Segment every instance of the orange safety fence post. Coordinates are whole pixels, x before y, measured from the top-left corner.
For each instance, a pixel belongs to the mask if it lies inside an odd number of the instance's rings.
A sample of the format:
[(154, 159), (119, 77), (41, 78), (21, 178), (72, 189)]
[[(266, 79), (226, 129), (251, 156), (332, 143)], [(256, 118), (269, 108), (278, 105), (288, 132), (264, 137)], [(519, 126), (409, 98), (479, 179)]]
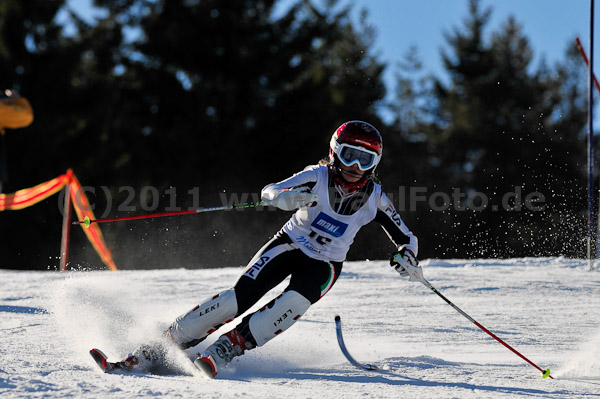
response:
[(65, 190), (63, 212), (62, 234), (61, 239), (60, 268), (61, 271), (67, 271), (69, 250), (71, 218), (72, 214), (70, 189), (73, 172), (71, 168), (67, 172), (68, 181), (65, 186)]
[[(70, 190), (72, 203), (77, 215), (79, 219), (83, 219), (87, 217), (91, 219), (96, 219), (88, 199), (77, 177), (73, 174), (71, 178)], [(114, 271), (118, 270), (116, 265), (113, 260), (111, 252), (106, 245), (101, 231), (98, 225), (92, 225), (89, 229), (81, 225), (82, 229), (102, 260), (109, 269)]]
[[(61, 261), (60, 270), (66, 270), (68, 261), (68, 249), (70, 237), (71, 204), (75, 209), (80, 218), (88, 217), (94, 219), (95, 217), (88, 199), (81, 185), (72, 170), (68, 169), (67, 173), (33, 187), (20, 190), (11, 194), (0, 194), (0, 211), (19, 210), (32, 206), (59, 192), (66, 185), (63, 219), (60, 256)], [(112, 258), (111, 252), (107, 247), (99, 227), (95, 224), (92, 229), (83, 228), (84, 232), (105, 265), (111, 270), (118, 270)]]

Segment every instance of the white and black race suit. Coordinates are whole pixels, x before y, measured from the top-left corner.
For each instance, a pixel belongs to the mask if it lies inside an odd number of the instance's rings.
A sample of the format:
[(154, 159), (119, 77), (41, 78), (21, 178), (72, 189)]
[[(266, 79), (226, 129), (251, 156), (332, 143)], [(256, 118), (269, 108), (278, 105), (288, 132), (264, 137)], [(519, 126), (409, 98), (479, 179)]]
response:
[[(236, 295), (239, 315), (245, 312), (265, 294), (290, 275), (290, 282), (285, 291), (296, 291), (313, 304), (329, 291), (337, 279), (351, 244), (360, 228), (374, 220), (380, 223), (390, 238), (397, 247), (404, 246), (412, 251), (416, 256), (418, 252), (418, 242), (416, 237), (405, 225), (379, 184), (371, 180), (358, 191), (348, 194), (334, 184), (329, 165), (313, 165), (281, 182), (268, 185), (262, 190), (262, 198), (268, 200), (275, 198), (283, 190), (298, 187), (308, 187), (319, 196), (317, 205), (299, 208), (284, 226), (254, 257), (249, 263), (246, 270), (234, 287)], [(248, 315), (237, 328), (249, 340), (254, 341), (248, 325), (248, 321), (252, 315)]]
[(382, 191), (380, 185), (370, 181), (360, 190), (350, 195), (345, 195), (331, 183), (328, 166), (309, 166), (303, 171), (281, 182), (266, 186), (262, 191), (262, 197), (268, 199), (275, 197), (283, 190), (294, 187), (309, 186), (319, 199), (317, 205), (312, 207), (303, 207), (297, 210), (283, 228), (284, 232), (288, 234), (298, 248), (308, 256), (316, 260), (344, 262), (347, 253), (358, 231), (365, 225), (374, 220), (380, 222), (397, 245), (405, 244), (417, 257), (418, 248), (417, 239), (403, 222), (389, 199)]

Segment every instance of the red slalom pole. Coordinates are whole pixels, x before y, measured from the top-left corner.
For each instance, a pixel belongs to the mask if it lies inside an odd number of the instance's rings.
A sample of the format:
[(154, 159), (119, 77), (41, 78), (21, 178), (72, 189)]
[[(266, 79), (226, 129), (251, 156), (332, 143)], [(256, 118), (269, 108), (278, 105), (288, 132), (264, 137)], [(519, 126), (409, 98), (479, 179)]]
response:
[(155, 213), (143, 215), (128, 216), (111, 218), (97, 219), (89, 219), (86, 215), (85, 219), (72, 222), (73, 225), (82, 224), (87, 228), (93, 223), (100, 223), (120, 221), (135, 220), (153, 218), (200, 213), (236, 209), (251, 208), (268, 205), (268, 201), (262, 201), (258, 202), (238, 203), (232, 205), (213, 207), (199, 208), (191, 210), (166, 212)]
[[(588, 58), (579, 38), (577, 36), (576, 40), (577, 46), (587, 67), (589, 68), (589, 63)], [(594, 85), (600, 94), (600, 84), (597, 79), (595, 74), (593, 74), (593, 79)]]

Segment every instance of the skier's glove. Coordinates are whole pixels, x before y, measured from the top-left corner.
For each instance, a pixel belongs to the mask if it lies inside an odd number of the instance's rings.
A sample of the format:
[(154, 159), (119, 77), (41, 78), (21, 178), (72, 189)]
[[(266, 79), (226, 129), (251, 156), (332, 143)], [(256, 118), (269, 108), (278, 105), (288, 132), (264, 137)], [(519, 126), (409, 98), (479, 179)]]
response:
[(304, 206), (315, 205), (318, 200), (318, 196), (307, 187), (298, 187), (282, 191), (277, 197), (267, 203), (285, 211), (292, 211)]
[(390, 265), (403, 277), (410, 276), (410, 281), (419, 281), (422, 276), (422, 271), (414, 254), (412, 251), (402, 246), (399, 251), (393, 254), (390, 260)]

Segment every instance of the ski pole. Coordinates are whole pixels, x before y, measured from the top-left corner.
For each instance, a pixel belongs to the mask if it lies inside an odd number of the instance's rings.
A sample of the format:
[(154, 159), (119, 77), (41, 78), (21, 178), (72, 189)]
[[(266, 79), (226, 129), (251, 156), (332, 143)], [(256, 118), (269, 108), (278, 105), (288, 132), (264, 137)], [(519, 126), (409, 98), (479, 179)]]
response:
[(71, 223), (75, 225), (82, 224), (87, 228), (93, 223), (100, 223), (120, 221), (145, 219), (181, 215), (228, 210), (250, 208), (269, 205), (269, 201), (262, 201), (258, 202), (236, 203), (235, 204), (223, 206), (198, 208), (190, 210), (154, 213), (150, 214), (119, 217), (98, 219), (91, 219), (87, 216), (82, 220), (74, 221)]
[(548, 368), (544, 370), (531, 361), (509, 345), (499, 338), (494, 334), (471, 317), (449, 300), (423, 277), (421, 267), (410, 266), (403, 266), (408, 272), (410, 277), (410, 281), (418, 281), (422, 283), (441, 298), (448, 304), (482, 330), (524, 360), (542, 373), (542, 378), (546, 378), (548, 377), (553, 378), (550, 374), (550, 369)]

